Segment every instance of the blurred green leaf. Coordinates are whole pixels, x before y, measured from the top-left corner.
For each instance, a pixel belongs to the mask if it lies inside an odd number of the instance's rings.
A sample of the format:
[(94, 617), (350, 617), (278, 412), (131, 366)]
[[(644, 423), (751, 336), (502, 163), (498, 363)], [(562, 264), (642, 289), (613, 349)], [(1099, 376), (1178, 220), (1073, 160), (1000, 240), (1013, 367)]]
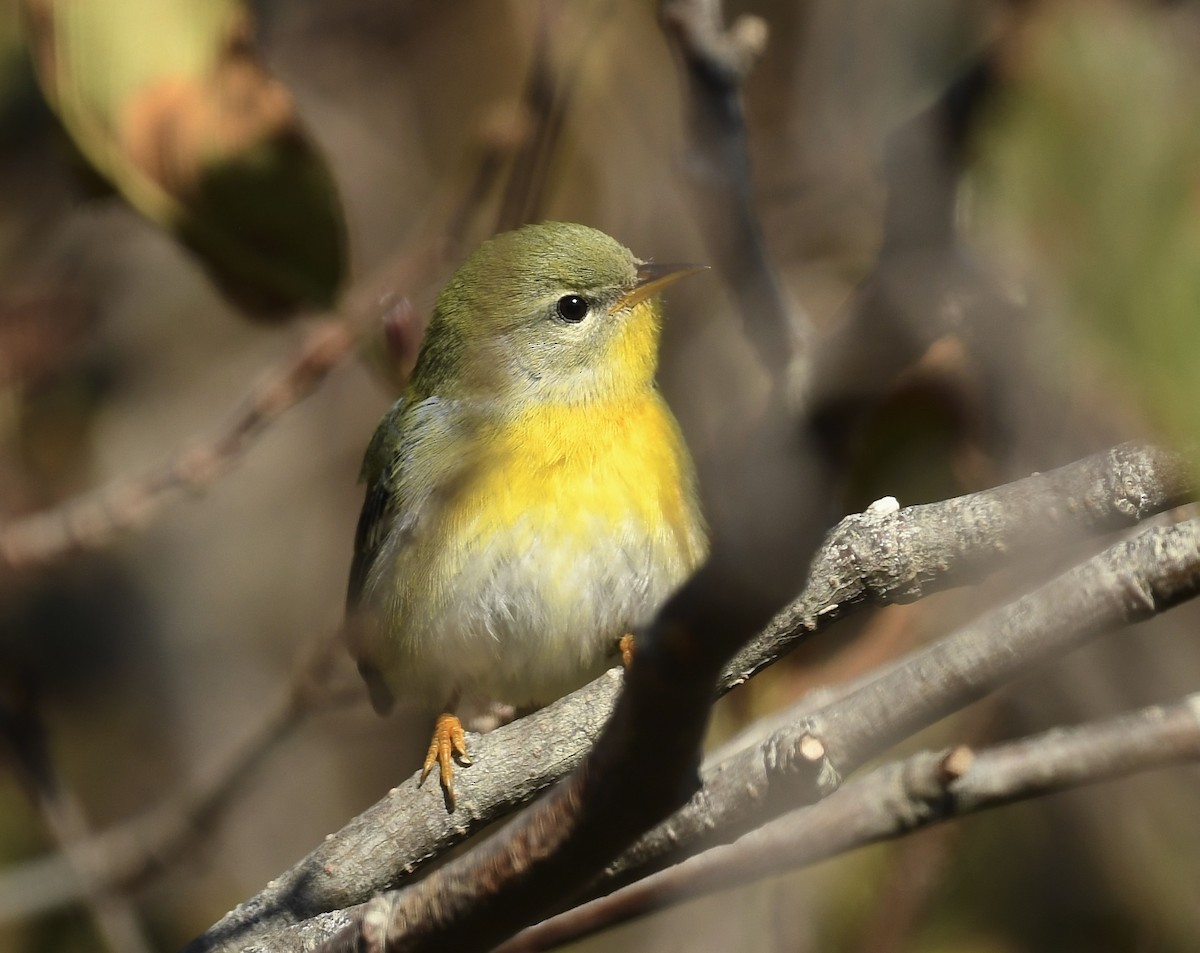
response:
[(1115, 401), (1134, 395), (1161, 426), (1184, 440), (1200, 437), (1195, 390), (1200, 371), (1200, 65), (1188, 30), (1172, 30), (1173, 21), (1153, 8), (1105, 3), (1046, 4), (1031, 18), (1010, 58), (1012, 91), (987, 141), (981, 183), (984, 215), (992, 217), (1030, 271), (1084, 333), (1077, 340), (1086, 359), (1096, 361)]
[(26, 23), (42, 88), (81, 151), (144, 215), (172, 230), (200, 256), (225, 290), (258, 313), (279, 312), (306, 305), (329, 306), (335, 299), (347, 268), (343, 218), (334, 184), (322, 160), (300, 126), (289, 91), (266, 72), (252, 50), (249, 14), (234, 0), (25, 0)]

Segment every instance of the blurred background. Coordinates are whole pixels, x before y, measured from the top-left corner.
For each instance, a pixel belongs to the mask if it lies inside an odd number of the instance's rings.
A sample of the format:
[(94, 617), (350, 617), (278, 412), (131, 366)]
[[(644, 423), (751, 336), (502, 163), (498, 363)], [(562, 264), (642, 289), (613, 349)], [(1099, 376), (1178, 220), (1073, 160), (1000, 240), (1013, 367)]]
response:
[[(715, 262), (717, 269), (670, 292), (661, 381), (703, 469), (720, 469), (719, 423), (761, 398), (762, 373), (741, 329), (736, 269), (720, 268), (723, 232), (690, 139), (687, 88), (653, 4), (631, 0), (357, 0), (288, 2), (0, 0), (0, 781), (0, 951), (177, 949), (413, 771), (429, 737), (426, 712), (376, 719), (362, 697), (315, 712), (263, 757), (186, 848), (137, 881), (105, 927), (83, 902), (57, 903), (55, 877), (21, 878), (68, 840), (140, 817), (211, 775), (278, 705), (304, 652), (338, 628), (361, 492), (355, 476), (369, 435), (401, 385), (437, 288), (469, 248), (497, 228), (545, 218), (580, 221), (608, 231), (643, 258)], [(802, 349), (793, 370), (798, 419), (811, 453), (806, 539), (885, 493), (908, 505), (981, 489), (1143, 435), (1195, 439), (1200, 261), (1200, 11), (1193, 3), (763, 0), (726, 4), (726, 17), (761, 16), (770, 40), (743, 87), (754, 207)], [(586, 949), (931, 952), (1182, 951), (1200, 948), (1200, 773), (1183, 768), (1009, 808), (688, 906), (585, 942)], [(1194, 611), (1183, 610), (1079, 651), (914, 741), (986, 743), (1182, 695), (1200, 686)], [(10, 528), (95, 487), (159, 472), (174, 453), (215, 439), (266, 375), (287, 367), (338, 306), (361, 340), (309, 397), (264, 430), (229, 472), (139, 520), (137, 494), (113, 504), (135, 525), (103, 545), (23, 549)], [(714, 740), (815, 686), (849, 678), (950, 629), (1090, 551), (1077, 541), (974, 588), (850, 619), (720, 703)], [(754, 473), (704, 489), (709, 497), (756, 494)], [(336, 652), (331, 677), (353, 684), (350, 663)]]

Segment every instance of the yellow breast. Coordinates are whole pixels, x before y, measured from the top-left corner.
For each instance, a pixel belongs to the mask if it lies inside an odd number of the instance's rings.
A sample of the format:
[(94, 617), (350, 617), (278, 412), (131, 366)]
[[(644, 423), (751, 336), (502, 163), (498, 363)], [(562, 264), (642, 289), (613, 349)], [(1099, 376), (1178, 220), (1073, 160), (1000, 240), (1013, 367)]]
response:
[[(681, 564), (694, 565), (702, 555), (703, 539), (697, 537), (698, 519), (692, 466), (674, 420), (659, 396), (652, 391), (638, 400), (595, 406), (539, 406), (498, 428), (485, 465), (469, 490), (460, 496), (450, 523), (486, 535), (516, 531), (512, 544), (519, 547), (556, 540), (572, 541), (583, 547), (602, 545), (605, 532), (631, 522), (672, 545)], [(545, 521), (529, 519), (531, 512), (545, 514)]]
[(691, 463), (675, 421), (656, 391), (650, 390), (636, 399), (598, 406), (538, 406), (479, 435), (487, 449), (466, 477), (441, 501), (436, 519), (437, 531), (406, 549), (397, 559), (389, 670), (401, 691), (420, 693), (421, 685), (453, 685), (513, 704), (544, 703), (587, 681), (608, 666), (617, 638), (648, 617), (700, 562), (707, 548)]

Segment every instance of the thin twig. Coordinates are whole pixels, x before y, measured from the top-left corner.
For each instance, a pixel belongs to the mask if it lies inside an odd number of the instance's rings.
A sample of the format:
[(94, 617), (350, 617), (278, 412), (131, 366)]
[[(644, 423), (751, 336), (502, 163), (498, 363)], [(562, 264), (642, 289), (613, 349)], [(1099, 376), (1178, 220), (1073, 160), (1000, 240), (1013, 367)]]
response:
[[(1192, 498), (1192, 478), (1181, 456), (1149, 446), (1124, 445), (1054, 471), (959, 499), (888, 513), (882, 508), (846, 520), (825, 540), (802, 595), (755, 640), (756, 651), (738, 656), (744, 663), (727, 667), (720, 686), (726, 691), (803, 639), (868, 602), (910, 601), (957, 583), (974, 582), (1004, 563), (1044, 549), (1048, 540), (1132, 524)], [(472, 752), (487, 771), (465, 770), (458, 774), (458, 811), (449, 818), (436, 797), (418, 787), (414, 774), (249, 901), (227, 915), (192, 946), (193, 951), (230, 950), (325, 911), (347, 907), (408, 878), (453, 845), (526, 802), (577, 765), (612, 708), (620, 684), (619, 673), (612, 672), (578, 692), (518, 722), (471, 741)], [(836, 601), (838, 611), (823, 611)]]
[(82, 880), (85, 886), (80, 895), (103, 942), (115, 953), (150, 953), (152, 946), (133, 903), (119, 892), (90, 878), (89, 858), (78, 849), (89, 834), (88, 824), (79, 801), (55, 774), (42, 721), (37, 710), (35, 695), (17, 686), (0, 710), (0, 744), (8, 755), (42, 818), (44, 825), (58, 845), (63, 866)]
[(113, 953), (152, 953), (154, 946), (131, 899), (119, 891), (94, 883), (91, 878), (89, 860), (78, 851), (76, 846), (88, 837), (89, 827), (80, 804), (73, 794), (60, 788), (52, 796), (43, 791), (38, 802), (46, 827), (52, 832), (74, 872), (85, 881), (85, 903), (98, 932)]
[(802, 701), (784, 716), (786, 724), (761, 741), (704, 764), (701, 789), (687, 806), (644, 837), (606, 873), (606, 880), (622, 883), (641, 876), (668, 857), (704, 838), (727, 839), (778, 813), (779, 805), (814, 801), (837, 790), (842, 778), (907, 737), (978, 700), (1036, 665), (1063, 654), (1092, 637), (1148, 618), (1200, 593), (1200, 521), (1194, 520), (1169, 527), (1152, 528), (1090, 559), (1015, 602), (995, 610), (953, 634), (888, 665), (882, 673), (859, 680), (854, 690)]
[[(611, 3), (582, 6), (559, 0), (542, 0), (539, 6), (534, 46), (521, 98), (521, 105), (532, 128), (515, 155), (496, 218), (495, 231), (506, 231), (540, 219), (544, 205), (553, 162), (559, 153), (568, 111), (590, 56), (600, 47), (596, 42), (603, 20), (611, 15)], [(555, 66), (554, 45), (562, 35), (564, 18), (579, 18), (576, 32), (583, 41), (574, 43), (568, 53), (559, 57), (567, 65)]]
[(34, 915), (96, 893), (109, 894), (135, 886), (176, 859), (200, 837), (272, 752), (313, 713), (362, 699), (357, 684), (351, 692), (332, 684), (334, 654), (343, 650), (336, 634), (321, 639), (299, 663), (283, 696), (262, 721), (203, 778), (137, 819), (98, 835), (74, 837), (67, 852), (34, 861), (0, 877), (0, 923)]
[(510, 230), (534, 220), (544, 195), (548, 165), (557, 148), (567, 105), (578, 73), (578, 67), (568, 76), (559, 76), (552, 63), (551, 45), (557, 23), (564, 12), (559, 5), (543, 0), (539, 7), (534, 47), (521, 99), (522, 106), (530, 119), (532, 130), (516, 153), (501, 201), (494, 230), (498, 232)]
[(755, 344), (759, 357), (778, 385), (788, 379), (788, 362), (811, 335), (809, 318), (787, 293), (767, 250), (755, 205), (741, 87), (766, 46), (769, 28), (761, 18), (743, 14), (727, 30), (719, 0), (661, 0), (659, 7), (660, 21), (679, 58), (686, 87), (689, 124), (689, 152), (684, 168), (698, 201), (704, 237), (715, 266), (734, 295), (749, 339)]
[[(484, 134), (476, 171), (446, 218), (446, 226), (437, 235), (402, 252), (378, 273), (351, 292), (341, 315), (325, 317), (306, 333), (299, 346), (250, 389), (226, 424), (210, 437), (191, 440), (163, 462), (138, 475), (118, 477), (106, 485), (59, 504), (51, 510), (16, 519), (0, 527), (0, 567), (19, 569), (35, 567), (80, 551), (104, 547), (125, 532), (145, 527), (170, 503), (188, 493), (203, 493), (236, 465), (264, 431), (291, 408), (315, 391), (328, 375), (353, 353), (364, 336), (395, 319), (398, 304), (404, 309), (406, 290), (424, 287), (462, 240), (480, 204), (500, 173), (504, 157), (522, 144), (522, 135), (491, 136)], [(414, 354), (397, 358), (396, 364), (411, 366), (420, 335), (408, 334), (406, 344)]]
[(1112, 719), (1049, 732), (975, 753), (962, 747), (938, 754), (927, 752), (879, 768), (817, 804), (787, 813), (730, 844), (712, 848), (622, 889), (525, 930), (493, 953), (531, 953), (550, 949), (670, 906), (805, 866), (886, 839), (898, 838), (930, 825), (1058, 791), (1200, 759), (1200, 694), (1173, 705), (1148, 708)]
[(123, 532), (149, 524), (169, 501), (184, 491), (201, 492), (209, 487), (238, 461), (255, 438), (286, 410), (313, 391), (326, 374), (349, 354), (356, 339), (348, 326), (337, 320), (326, 320), (308, 332), (296, 351), (251, 392), (241, 408), (216, 437), (194, 443), (141, 475), (120, 478), (47, 511), (10, 522), (0, 530), (0, 563), (10, 568), (27, 568), (84, 550), (102, 547)]
[[(103, 547), (125, 532), (147, 526), (171, 502), (187, 493), (202, 493), (232, 469), (268, 427), (304, 398), (313, 393), (330, 372), (352, 354), (362, 336), (375, 328), (393, 309), (397, 295), (377, 293), (378, 279), (357, 292), (344, 318), (326, 318), (307, 331), (298, 347), (254, 386), (225, 425), (211, 438), (192, 440), (164, 462), (139, 475), (118, 477), (108, 484), (67, 501), (50, 510), (15, 520), (0, 528), (0, 565), (11, 569), (35, 567), (83, 550)], [(443, 255), (444, 243), (436, 240), (404, 254), (385, 270), (384, 277), (391, 289), (411, 287), (427, 279)]]

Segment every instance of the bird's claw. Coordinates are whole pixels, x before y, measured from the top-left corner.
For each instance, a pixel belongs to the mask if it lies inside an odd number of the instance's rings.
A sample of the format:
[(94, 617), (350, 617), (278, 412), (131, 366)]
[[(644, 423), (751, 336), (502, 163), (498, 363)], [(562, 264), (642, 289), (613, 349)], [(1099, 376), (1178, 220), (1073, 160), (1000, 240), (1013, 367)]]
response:
[(453, 770), (455, 758), (461, 764), (466, 766), (472, 763), (467, 751), (465, 733), (460, 719), (454, 714), (444, 713), (437, 717), (432, 737), (423, 766), (419, 784), (423, 784), (435, 763), (438, 765), (440, 782), (450, 811), (454, 811), (456, 801), (453, 784)]
[(627, 670), (633, 662), (635, 646), (635, 640), (633, 634), (627, 633), (618, 640), (618, 645), (623, 667)]

